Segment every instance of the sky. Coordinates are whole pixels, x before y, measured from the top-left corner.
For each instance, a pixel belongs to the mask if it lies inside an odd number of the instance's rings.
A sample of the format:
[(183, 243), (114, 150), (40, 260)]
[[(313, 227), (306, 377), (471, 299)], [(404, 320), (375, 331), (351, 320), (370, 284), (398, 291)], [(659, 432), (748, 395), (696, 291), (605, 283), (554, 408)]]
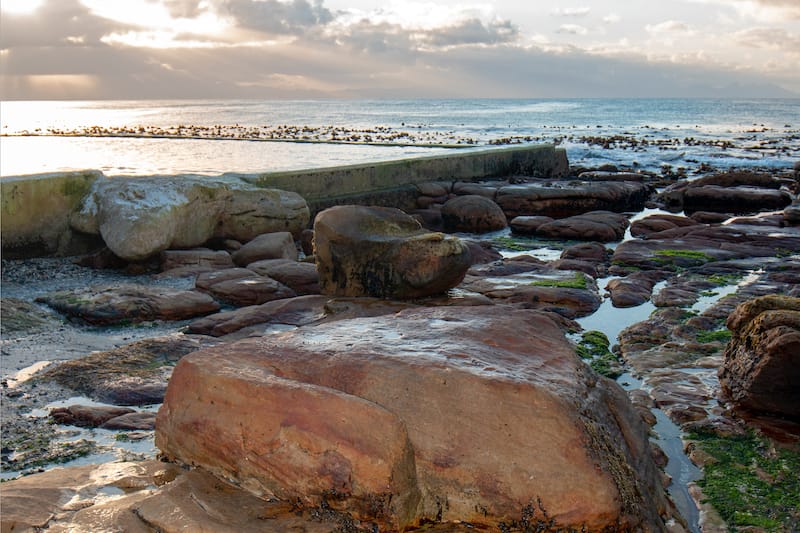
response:
[(577, 0), (573, 1), (505, 0), (368, 1), (360, 0), (0, 0), (0, 97), (4, 99), (341, 98), (555, 98), (580, 97), (800, 97), (800, 0)]

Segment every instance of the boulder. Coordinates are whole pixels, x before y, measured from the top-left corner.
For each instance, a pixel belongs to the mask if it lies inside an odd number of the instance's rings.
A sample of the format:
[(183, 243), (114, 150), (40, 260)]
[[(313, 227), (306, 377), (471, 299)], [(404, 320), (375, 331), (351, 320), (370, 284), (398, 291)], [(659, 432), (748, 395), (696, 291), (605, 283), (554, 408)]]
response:
[[(164, 250), (174, 248), (189, 248), (199, 246), (213, 237), (246, 240), (251, 239), (256, 227), (259, 232), (289, 230), (298, 233), (308, 224), (309, 212), (304, 200), (294, 193), (256, 188), (237, 179), (208, 178), (187, 176), (173, 177), (151, 177), (121, 178), (95, 181), (79, 210), (72, 214), (70, 221), (73, 228), (84, 233), (99, 234), (115, 254), (128, 261), (140, 261)], [(243, 195), (245, 199), (246, 208), (238, 199)], [(254, 211), (255, 207), (271, 210), (267, 211)]]
[(270, 301), (293, 297), (297, 294), (288, 287), (272, 278), (259, 275), (249, 269), (236, 268), (200, 274), (197, 278), (196, 283), (197, 289), (207, 293), (221, 301), (238, 307), (262, 304)]
[(506, 186), (499, 189), (495, 200), (510, 220), (517, 216), (540, 215), (561, 218), (583, 214), (592, 211), (604, 210), (617, 212), (638, 211), (642, 209), (651, 192), (651, 188), (643, 183), (624, 181), (611, 182), (560, 181), (556, 182), (538, 182)]
[(621, 241), (629, 224), (627, 216), (606, 211), (594, 211), (588, 213), (557, 220), (540, 225), (535, 231), (536, 235), (549, 238), (569, 240), (585, 240), (603, 242)]
[(96, 428), (117, 417), (135, 412), (133, 409), (121, 407), (105, 406), (96, 406), (72, 405), (67, 407), (50, 409), (50, 416), (55, 423), (65, 425), (70, 425), (80, 427)]
[(586, 243), (579, 243), (564, 249), (561, 255), (561, 259), (571, 259), (582, 260), (597, 263), (604, 263), (608, 261), (612, 252), (606, 248), (604, 244), (597, 242), (588, 242)]
[(425, 231), (415, 219), (396, 209), (391, 208), (352, 206), (336, 206), (318, 214), (314, 224), (314, 247), (321, 289), (324, 294), (343, 296), (372, 296), (382, 298), (408, 299), (442, 293), (460, 283), (471, 263), (470, 253), (466, 245), (458, 238)]
[(684, 210), (689, 213), (701, 210), (728, 213), (750, 213), (762, 211), (780, 210), (792, 203), (792, 197), (788, 192), (780, 190), (740, 186), (736, 187), (724, 187), (713, 185), (688, 187), (684, 193), (683, 202)]
[(544, 216), (517, 216), (512, 219), (509, 224), (511, 228), (512, 232), (520, 234), (535, 234), (537, 229), (544, 224), (555, 221), (553, 218)]
[(501, 208), (492, 200), (484, 196), (474, 195), (456, 196), (444, 204), (441, 213), (446, 231), (459, 232), (484, 233), (504, 229), (509, 225)]
[(260, 275), (269, 277), (279, 282), (293, 290), (297, 295), (320, 294), (319, 277), (315, 264), (294, 261), (286, 259), (268, 259), (255, 262), (247, 265), (248, 269)]
[(800, 299), (779, 295), (769, 295), (744, 302), (737, 307), (727, 320), (727, 327), (731, 330), (732, 338), (725, 350), (725, 362), (718, 373), (723, 393), (739, 408), (780, 415), (796, 419), (800, 418)]
[(646, 237), (651, 234), (675, 228), (696, 225), (699, 223), (691, 218), (676, 215), (660, 214), (655, 214), (639, 220), (634, 221), (631, 225), (631, 235), (635, 237)]
[(183, 320), (209, 314), (218, 310), (221, 306), (209, 296), (200, 292), (174, 289), (166, 287), (126, 284), (117, 286), (97, 286), (57, 292), (36, 298), (37, 302), (44, 303), (60, 312), (95, 325), (105, 325), (156, 320)]
[(653, 288), (657, 282), (667, 277), (668, 273), (663, 271), (655, 270), (650, 271), (636, 271), (623, 278), (618, 278), (610, 280), (606, 286), (606, 290), (610, 293), (613, 306), (617, 308), (621, 308), (636, 307), (650, 300)]
[(285, 259), (298, 260), (298, 251), (291, 233), (287, 232), (278, 232), (260, 235), (245, 244), (238, 250), (232, 254), (232, 259), (236, 265), (244, 267), (251, 263), (262, 260), (271, 259)]
[(167, 458), (202, 467), (263, 497), (310, 507), (323, 505), (372, 524), (372, 530), (403, 530), (427, 523), (467, 523), (479, 529), (502, 529), (514, 524), (539, 524), (565, 529), (666, 531), (662, 517), (667, 514), (667, 505), (644, 425), (619, 385), (598, 376), (579, 360), (560, 328), (544, 313), (487, 306), (476, 308), (417, 308), (382, 317), (336, 321), (275, 336), (249, 339), (185, 356), (175, 370), (157, 419), (156, 444)]

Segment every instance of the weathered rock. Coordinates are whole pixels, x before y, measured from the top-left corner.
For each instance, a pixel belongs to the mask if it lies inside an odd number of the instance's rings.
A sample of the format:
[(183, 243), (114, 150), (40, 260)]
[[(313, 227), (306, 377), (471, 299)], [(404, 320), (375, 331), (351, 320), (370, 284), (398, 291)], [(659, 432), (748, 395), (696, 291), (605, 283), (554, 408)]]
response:
[(121, 415), (108, 420), (100, 426), (101, 429), (114, 430), (132, 430), (147, 431), (155, 429), (156, 413), (150, 412), (134, 412)]
[(282, 325), (298, 326), (312, 323), (322, 320), (325, 316), (325, 306), (329, 298), (321, 296), (303, 296), (299, 297), (272, 301), (260, 305), (244, 307), (233, 311), (222, 312), (199, 319), (191, 323), (188, 328), (188, 332), (218, 337), (230, 334), (247, 327), (258, 325), (266, 326), (275, 324)]
[(465, 239), (463, 241), (469, 249), (472, 265), (488, 263), (502, 259), (502, 254), (494, 248), (490, 242)]
[(232, 258), (235, 264), (244, 267), (253, 262), (269, 259), (290, 259), (296, 261), (298, 258), (298, 252), (291, 233), (287, 232), (279, 232), (260, 235), (245, 244), (238, 250), (232, 254)]
[(634, 221), (631, 225), (631, 235), (635, 237), (646, 237), (651, 234), (678, 227), (697, 225), (699, 223), (691, 218), (675, 215), (658, 214), (651, 215), (643, 219)]
[(581, 180), (590, 181), (626, 181), (641, 182), (644, 178), (644, 174), (640, 174), (629, 172), (605, 171), (587, 171), (579, 174), (578, 176)]
[(182, 176), (175, 178), (161, 176), (153, 177), (119, 178), (95, 181), (80, 210), (72, 215), (70, 222), (73, 228), (84, 233), (101, 235), (107, 246), (118, 256), (129, 261), (141, 260), (170, 248), (189, 248), (199, 246), (213, 237), (247, 240), (253, 237), (253, 232), (279, 231), (288, 230), (298, 233), (308, 224), (309, 212), (304, 200), (294, 193), (256, 188), (237, 179), (209, 178)]
[(800, 417), (800, 299), (778, 295), (771, 295), (750, 300), (738, 306), (728, 319), (727, 324), (732, 333), (732, 338), (725, 351), (725, 362), (719, 373), (723, 393), (737, 406), (747, 410), (760, 411), (796, 418)]
[(184, 357), (174, 372), (166, 399), (158, 415), (156, 441), (166, 456), (209, 469), (260, 495), (315, 506), (324, 503), (387, 529), (402, 529), (425, 522), (463, 521), (488, 528), (539, 518), (561, 528), (665, 530), (660, 516), (667, 509), (644, 426), (620, 387), (597, 376), (579, 360), (558, 326), (542, 313), (486, 306), (478, 308), (413, 309), (385, 317), (339, 321), (276, 337), (251, 339)]
[(606, 211), (594, 211), (588, 213), (557, 220), (540, 225), (535, 231), (536, 235), (550, 238), (570, 240), (584, 240), (604, 242), (610, 242), (622, 240), (629, 223), (627, 217), (623, 215)]
[(684, 193), (683, 204), (684, 210), (690, 213), (697, 210), (740, 213), (748, 213), (782, 209), (790, 204), (792, 200), (791, 195), (786, 191), (748, 187), (723, 187), (711, 185), (688, 187)]
[(36, 299), (36, 301), (44, 303), (60, 312), (72, 317), (80, 318), (91, 324), (103, 325), (154, 320), (181, 320), (204, 315), (217, 311), (221, 307), (209, 296), (196, 291), (189, 291), (160, 287), (127, 284), (119, 286), (107, 287), (100, 286), (53, 293)]
[(102, 406), (71, 405), (63, 408), (55, 408), (50, 411), (50, 416), (55, 423), (80, 427), (97, 428), (110, 420), (123, 415), (136, 412), (133, 409), (120, 407)]
[(509, 224), (511, 228), (512, 232), (522, 234), (535, 234), (537, 229), (544, 224), (554, 221), (554, 218), (543, 216), (517, 216), (512, 219)]
[(564, 249), (561, 255), (561, 259), (572, 259), (583, 260), (595, 263), (602, 263), (607, 262), (610, 258), (611, 252), (603, 243), (579, 243)]
[(311, 263), (305, 263), (284, 259), (269, 259), (255, 262), (247, 265), (247, 268), (260, 275), (269, 277), (279, 282), (293, 290), (297, 295), (320, 294), (319, 281), (319, 277), (315, 265)]
[(724, 222), (733, 216), (731, 213), (717, 213), (706, 211), (695, 211), (688, 217), (691, 219), (702, 224), (715, 224)]
[(161, 271), (167, 271), (180, 268), (183, 269), (189, 268), (194, 269), (198, 272), (205, 270), (218, 270), (235, 267), (230, 255), (227, 251), (219, 250), (212, 250), (205, 248), (200, 249), (184, 250), (166, 250), (161, 253)]
[(238, 307), (263, 304), (270, 301), (293, 297), (297, 295), (293, 290), (272, 278), (259, 275), (249, 269), (239, 268), (233, 268), (220, 271), (203, 273), (198, 276), (195, 283), (197, 289), (206, 292), (219, 300)]
[(506, 217), (502, 210), (494, 201), (484, 196), (474, 195), (465, 195), (456, 197), (446, 202), (442, 209), (442, 217), (446, 230), (453, 232), (462, 232), (483, 233), (503, 229), (509, 226)]
[(614, 307), (621, 308), (634, 307), (642, 304), (650, 300), (653, 288), (657, 282), (665, 278), (668, 273), (661, 271), (655, 270), (653, 271), (640, 271), (634, 272), (623, 278), (614, 279), (608, 282), (606, 289), (610, 293), (612, 301)]
[(98, 352), (49, 367), (32, 379), (44, 382), (51, 381), (96, 401), (113, 405), (150, 405), (162, 402), (172, 368), (181, 357), (211, 343), (208, 339), (201, 340), (180, 335), (143, 340), (108, 351)]
[(467, 182), (458, 182), (453, 185), (453, 193), (457, 195), (476, 195), (485, 197), (493, 200), (501, 183), (486, 184), (483, 184)]
[(627, 181), (619, 182), (598, 182), (565, 181), (561, 182), (532, 183), (506, 186), (498, 190), (496, 201), (510, 220), (517, 216), (540, 215), (561, 218), (578, 215), (592, 211), (605, 210), (617, 212), (637, 211), (643, 208), (645, 202), (651, 191), (650, 187), (645, 184)]
[(14, 298), (2, 298), (0, 301), (0, 332), (4, 339), (13, 338), (23, 335), (51, 328), (58, 324), (55, 316), (36, 305), (25, 301)]
[(793, 226), (800, 225), (800, 201), (796, 201), (791, 205), (786, 207), (783, 212), (783, 218), (786, 225), (791, 225)]
[(699, 178), (690, 182), (688, 187), (699, 187), (711, 185), (723, 187), (735, 187), (742, 186), (771, 189), (780, 189), (783, 183), (781, 180), (769, 174), (742, 170), (735, 170), (733, 171), (723, 172), (710, 175)]
[(420, 194), (424, 196), (437, 197), (447, 196), (450, 192), (451, 183), (437, 182), (427, 182), (421, 183), (415, 185)]
[(457, 285), (463, 278), (470, 264), (470, 253), (465, 244), (457, 238), (424, 231), (416, 220), (396, 209), (388, 208), (353, 206), (337, 206), (319, 213), (314, 224), (316, 257), (321, 289), (324, 294), (344, 296), (372, 296), (386, 298), (408, 299), (441, 293)]
[(562, 270), (577, 271), (585, 273), (593, 278), (597, 278), (599, 274), (597, 265), (591, 262), (574, 259), (559, 259), (551, 263), (551, 267), (558, 270)]

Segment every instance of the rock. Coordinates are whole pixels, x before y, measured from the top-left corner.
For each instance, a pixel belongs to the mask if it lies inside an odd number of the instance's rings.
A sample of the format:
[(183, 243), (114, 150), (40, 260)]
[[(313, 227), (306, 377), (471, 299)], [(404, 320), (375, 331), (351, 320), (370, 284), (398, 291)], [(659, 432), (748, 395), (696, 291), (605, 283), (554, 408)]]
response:
[(309, 324), (322, 320), (325, 316), (325, 306), (330, 298), (322, 296), (302, 296), (300, 297), (272, 301), (259, 305), (245, 307), (232, 311), (222, 312), (199, 319), (189, 324), (188, 331), (192, 333), (218, 337), (230, 334), (245, 328), (257, 325), (266, 326), (275, 324), (297, 326)]
[(795, 418), (800, 417), (800, 299), (779, 295), (770, 295), (750, 300), (738, 306), (726, 322), (733, 335), (725, 351), (725, 361), (719, 373), (720, 383), (724, 394), (738, 407), (748, 410), (765, 412)]
[(594, 278), (598, 278), (598, 271), (597, 266), (593, 263), (585, 261), (573, 259), (559, 259), (551, 263), (552, 268), (559, 270), (580, 271)]
[(291, 233), (287, 232), (279, 232), (260, 235), (244, 245), (231, 256), (235, 264), (243, 267), (254, 262), (267, 259), (290, 259), (296, 261), (298, 258), (298, 252)]
[(78, 265), (100, 270), (103, 269), (124, 269), (129, 263), (115, 255), (110, 249), (104, 247), (101, 249), (78, 257), (72, 262)]
[(401, 530), (428, 522), (463, 522), (490, 529), (519, 520), (553, 520), (551, 527), (602, 530), (606, 528), (663, 530), (667, 504), (651, 454), (646, 429), (619, 386), (594, 374), (576, 355), (557, 324), (539, 312), (485, 306), (477, 307), (412, 309), (385, 317), (343, 320), (271, 338), (248, 339), (184, 357), (176, 368), (157, 420), (156, 444), (167, 457), (205, 468), (258, 494), (313, 507), (324, 503), (380, 530)]
[(200, 246), (213, 237), (249, 240), (255, 232), (280, 231), (289, 230), (298, 233), (308, 224), (309, 212), (304, 200), (295, 193), (257, 188), (235, 178), (228, 179), (185, 176), (175, 177), (151, 177), (121, 178), (95, 181), (80, 210), (72, 214), (70, 223), (73, 228), (84, 233), (99, 234), (115, 254), (128, 261), (139, 261), (165, 250), (173, 248), (189, 248)]
[(252, 263), (246, 266), (248, 269), (260, 275), (269, 277), (279, 282), (293, 290), (297, 295), (320, 294), (319, 281), (319, 276), (317, 272), (315, 264), (305, 263), (284, 259), (269, 259)]
[(0, 332), (4, 339), (14, 338), (52, 328), (58, 324), (55, 316), (36, 305), (16, 298), (1, 298), (0, 303)]
[(629, 223), (627, 217), (623, 215), (606, 211), (594, 211), (588, 213), (557, 220), (540, 225), (536, 230), (536, 235), (549, 238), (571, 240), (586, 240), (604, 242), (610, 242), (622, 240)]
[(475, 195), (484, 197), (488, 199), (494, 199), (497, 193), (498, 187), (498, 183), (490, 184), (485, 184), (458, 182), (453, 185), (453, 193), (457, 195)]
[(450, 192), (450, 183), (430, 182), (429, 182), (415, 184), (415, 185), (420, 195), (431, 197), (438, 197), (447, 196)]
[(502, 254), (495, 249), (490, 242), (484, 241), (479, 241), (467, 239), (463, 239), (463, 241), (469, 249), (472, 265), (488, 263), (502, 259)]
[(312, 229), (307, 229), (302, 230), (300, 237), (300, 246), (302, 251), (305, 256), (313, 256), (313, 238), (314, 234)]
[(487, 197), (476, 195), (466, 195), (456, 197), (446, 202), (442, 209), (442, 216), (446, 231), (457, 232), (484, 233), (506, 228), (508, 224), (504, 213), (496, 203)]
[(606, 286), (606, 290), (608, 290), (611, 295), (612, 302), (614, 307), (621, 308), (636, 307), (650, 300), (653, 288), (657, 282), (663, 279), (667, 276), (667, 272), (655, 270), (656, 271), (640, 271), (634, 272), (623, 278), (611, 279)]
[(651, 234), (678, 227), (683, 227), (695, 225), (699, 223), (691, 218), (675, 215), (658, 214), (651, 215), (643, 219), (634, 221), (631, 225), (631, 236), (643, 238)]
[(183, 269), (190, 268), (195, 269), (198, 273), (204, 270), (218, 270), (235, 267), (229, 253), (221, 250), (212, 250), (205, 248), (200, 249), (184, 250), (166, 250), (161, 253), (161, 271), (167, 271), (180, 268)]
[(710, 224), (723, 223), (734, 215), (728, 213), (717, 213), (706, 211), (695, 211), (688, 217), (691, 219), (702, 224)]
[(585, 181), (626, 181), (641, 182), (644, 178), (644, 174), (640, 174), (629, 172), (605, 171), (587, 171), (579, 174), (578, 178)]
[(316, 257), (321, 289), (324, 294), (343, 296), (373, 296), (383, 298), (409, 299), (441, 293), (459, 284), (470, 265), (470, 254), (466, 245), (458, 238), (424, 231), (417, 221), (397, 209), (355, 206), (337, 206), (319, 213), (314, 224)]
[(146, 431), (155, 429), (156, 413), (150, 412), (135, 412), (125, 414), (112, 418), (101, 425), (99, 429), (116, 430), (133, 430)]
[(517, 216), (512, 219), (509, 224), (511, 228), (512, 232), (520, 234), (535, 234), (537, 229), (544, 224), (554, 221), (554, 218), (543, 216)]
[(742, 170), (736, 170), (704, 176), (690, 182), (689, 187), (715, 186), (726, 187), (737, 187), (741, 186), (771, 189), (781, 189), (783, 182), (769, 174)]
[(762, 211), (780, 210), (792, 203), (792, 197), (787, 191), (749, 187), (722, 187), (713, 185), (688, 187), (684, 193), (683, 204), (684, 210), (689, 213), (700, 210), (728, 213), (750, 213)]
[(118, 286), (99, 286), (52, 293), (36, 299), (37, 302), (44, 303), (60, 312), (95, 325), (105, 325), (156, 320), (182, 320), (204, 315), (217, 311), (221, 307), (209, 296), (196, 291), (179, 290), (165, 287), (126, 284)]
[(99, 402), (114, 405), (149, 405), (162, 403), (168, 380), (175, 363), (184, 355), (212, 343), (206, 339), (189, 338), (179, 335), (143, 340), (108, 351), (92, 353), (83, 357), (62, 362), (49, 367), (33, 378), (35, 381), (52, 382)]
[(297, 295), (293, 290), (272, 278), (259, 275), (249, 269), (236, 268), (213, 272), (200, 274), (196, 281), (196, 287), (221, 301), (238, 307), (263, 304), (270, 301), (293, 297)]
[(795, 226), (800, 225), (800, 201), (796, 201), (791, 205), (786, 207), (783, 212), (783, 219), (785, 224)]
[(104, 406), (95, 406), (73, 405), (68, 407), (51, 409), (50, 416), (55, 423), (80, 427), (95, 428), (101, 426), (108, 421), (120, 416), (135, 412), (133, 409), (120, 407)]
[(561, 218), (583, 214), (592, 211), (605, 210), (617, 212), (636, 211), (641, 210), (651, 191), (650, 187), (642, 183), (630, 182), (600, 182), (561, 181), (557, 182), (542, 182), (508, 186), (498, 189), (496, 201), (509, 219), (519, 216), (539, 215)]
[(596, 242), (589, 243), (579, 243), (564, 249), (561, 255), (561, 259), (572, 259), (583, 260), (595, 263), (604, 263), (608, 261), (612, 252), (606, 248), (604, 244)]

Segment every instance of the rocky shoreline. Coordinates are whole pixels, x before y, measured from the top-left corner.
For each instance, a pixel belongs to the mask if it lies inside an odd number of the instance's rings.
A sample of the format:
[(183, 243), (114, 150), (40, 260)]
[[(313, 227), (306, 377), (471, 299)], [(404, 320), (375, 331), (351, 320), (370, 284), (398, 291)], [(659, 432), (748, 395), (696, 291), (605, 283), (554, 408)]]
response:
[[(186, 528), (321, 531), (472, 530), (695, 530), (665, 497), (664, 455), (646, 437), (661, 412), (680, 428), (690, 457), (707, 475), (690, 486), (704, 531), (759, 527), (766, 531), (790, 531), (798, 526), (796, 477), (791, 469), (800, 456), (800, 434), (794, 397), (800, 329), (800, 236), (797, 177), (730, 172), (664, 185), (670, 178), (605, 169), (560, 180), (515, 176), (503, 182), (419, 184), (415, 211), (340, 206), (319, 214), (313, 227), (270, 228), (247, 236), (219, 235), (202, 249), (173, 250), (176, 232), (161, 249), (140, 251), (155, 240), (138, 234), (164, 224), (121, 226), (84, 217), (71, 222), (90, 232), (114, 225), (110, 251), (73, 259), (3, 260), (3, 474), (47, 472), (3, 484), (3, 524), (60, 530), (106, 528), (136, 531), (171, 531)], [(580, 328), (578, 321), (600, 309), (605, 289), (616, 308), (656, 307), (609, 342)], [(739, 485), (767, 484), (744, 495), (736, 509), (725, 503), (724, 483)], [(52, 464), (111, 453), (101, 466), (52, 471)], [(642, 384), (626, 394), (608, 377), (628, 372)], [(7, 374), (45, 360), (54, 362), (24, 381)], [(731, 441), (748, 449), (750, 463), (723, 455)], [(154, 442), (167, 462), (154, 462), (155, 449), (125, 445)], [(115, 213), (112, 194), (91, 200)], [(43, 504), (35, 512), (23, 510), (33, 495)], [(536, 257), (542, 244), (556, 250), (550, 257)], [(759, 500), (759, 493), (782, 494), (778, 500)], [(71, 505), (46, 495), (68, 493)], [(88, 483), (104, 468), (107, 481)], [(181, 511), (169, 518), (164, 501)], [(109, 486), (126, 495), (105, 497)], [(84, 405), (60, 405), (74, 396)], [(230, 505), (249, 510), (233, 517)], [(730, 463), (738, 478), (718, 466)], [(755, 369), (749, 360), (769, 360)]]

